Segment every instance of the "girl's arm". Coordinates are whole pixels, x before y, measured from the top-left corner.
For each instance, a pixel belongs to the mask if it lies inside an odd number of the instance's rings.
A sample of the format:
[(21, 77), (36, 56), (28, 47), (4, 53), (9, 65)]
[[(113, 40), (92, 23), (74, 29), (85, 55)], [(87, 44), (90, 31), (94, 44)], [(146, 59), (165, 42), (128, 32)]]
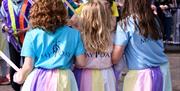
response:
[(14, 80), (13, 78), (14, 82), (15, 82), (19, 84), (22, 84), (26, 79), (29, 74), (33, 69), (33, 59), (30, 57), (25, 57), (25, 60), (23, 66), (19, 71), (14, 74)]
[(16, 29), (18, 30), (17, 33), (14, 33), (14, 36), (17, 36), (21, 34), (25, 34), (30, 28), (30, 26), (26, 27), (28, 28), (20, 29)]
[(75, 61), (76, 66), (81, 68), (82, 67), (86, 66), (87, 62), (85, 56), (86, 55), (79, 55), (81, 56), (76, 56), (76, 63)]
[(114, 45), (113, 51), (112, 54), (112, 64), (117, 64), (120, 59), (121, 59), (124, 52), (125, 46)]
[(78, 18), (79, 18), (79, 16), (74, 14), (68, 22), (67, 24), (70, 26), (72, 26), (72, 27), (80, 30), (80, 23), (78, 22), (80, 22)]

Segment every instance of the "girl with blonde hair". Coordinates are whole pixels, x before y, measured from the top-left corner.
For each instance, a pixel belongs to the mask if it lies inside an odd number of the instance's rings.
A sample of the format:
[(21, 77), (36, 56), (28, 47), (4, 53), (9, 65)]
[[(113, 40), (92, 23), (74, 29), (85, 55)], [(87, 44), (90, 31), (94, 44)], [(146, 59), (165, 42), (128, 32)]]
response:
[(108, 21), (110, 21), (112, 17), (110, 9), (97, 0), (98, 1), (89, 2), (85, 4), (79, 17), (81, 27), (80, 28), (81, 33), (86, 51), (86, 56), (87, 64), (86, 66), (81, 68), (77, 67), (74, 71), (79, 88), (79, 91), (115, 91), (115, 76), (112, 67), (111, 58), (111, 54), (113, 49), (112, 38), (112, 24)]

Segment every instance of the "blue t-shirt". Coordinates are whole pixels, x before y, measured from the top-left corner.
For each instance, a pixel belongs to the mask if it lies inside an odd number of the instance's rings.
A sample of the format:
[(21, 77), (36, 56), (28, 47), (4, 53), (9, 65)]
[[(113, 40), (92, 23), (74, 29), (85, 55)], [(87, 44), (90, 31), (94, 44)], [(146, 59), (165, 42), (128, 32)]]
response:
[(132, 70), (144, 69), (146, 68), (155, 67), (159, 66), (159, 65), (167, 62), (168, 61), (167, 57), (163, 51), (164, 51), (164, 48), (162, 40), (153, 40), (150, 38), (145, 39), (144, 37), (139, 34), (139, 32), (138, 28), (135, 28), (135, 24), (133, 18), (131, 17), (128, 18), (128, 23), (126, 28), (122, 25), (118, 25), (117, 28), (114, 41), (115, 45), (124, 46), (125, 46), (125, 48), (124, 52), (126, 57), (128, 68)]
[(28, 31), (26, 34), (22, 49), (21, 54), (21, 56), (30, 57), (32, 57), (34, 60), (34, 66), (37, 68), (53, 69), (56, 68), (63, 69), (67, 69), (71, 67), (73, 63), (73, 60), (74, 56), (78, 56), (84, 54), (85, 52), (85, 51), (80, 34), (80, 33), (78, 30), (71, 28), (67, 26), (61, 26), (63, 27), (59, 27), (54, 33), (52, 32), (43, 31), (42, 29), (38, 28)]

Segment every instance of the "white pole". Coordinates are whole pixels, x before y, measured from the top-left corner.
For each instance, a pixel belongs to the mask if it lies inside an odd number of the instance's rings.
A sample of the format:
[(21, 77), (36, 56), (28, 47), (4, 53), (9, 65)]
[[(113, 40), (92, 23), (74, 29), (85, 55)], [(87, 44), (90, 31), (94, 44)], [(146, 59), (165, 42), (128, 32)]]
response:
[(19, 71), (19, 68), (6, 56), (0, 49), (0, 56), (13, 68), (17, 71)]

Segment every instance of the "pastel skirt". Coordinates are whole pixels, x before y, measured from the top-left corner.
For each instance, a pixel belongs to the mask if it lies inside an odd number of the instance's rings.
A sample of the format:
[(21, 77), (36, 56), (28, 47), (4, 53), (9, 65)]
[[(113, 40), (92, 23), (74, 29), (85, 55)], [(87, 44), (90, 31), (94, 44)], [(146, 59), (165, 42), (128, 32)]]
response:
[(102, 70), (96, 69), (82, 69), (84, 70), (79, 69), (75, 69), (74, 72), (77, 82), (79, 89), (79, 91), (114, 91), (116, 90), (115, 83), (116, 85), (116, 81), (113, 69), (111, 68), (107, 68), (105, 69), (100, 69)]
[(68, 69), (67, 70), (53, 69), (55, 70), (39, 69), (34, 69), (30, 74), (25, 81), (25, 82), (22, 87), (21, 91), (78, 91), (78, 89), (76, 81), (74, 75), (72, 71)]
[(170, 74), (169, 67), (169, 63), (164, 63), (166, 64), (163, 64), (159, 67), (154, 68), (150, 68), (141, 70), (129, 70), (126, 76), (125, 76), (123, 88), (123, 91), (172, 91), (171, 79)]

